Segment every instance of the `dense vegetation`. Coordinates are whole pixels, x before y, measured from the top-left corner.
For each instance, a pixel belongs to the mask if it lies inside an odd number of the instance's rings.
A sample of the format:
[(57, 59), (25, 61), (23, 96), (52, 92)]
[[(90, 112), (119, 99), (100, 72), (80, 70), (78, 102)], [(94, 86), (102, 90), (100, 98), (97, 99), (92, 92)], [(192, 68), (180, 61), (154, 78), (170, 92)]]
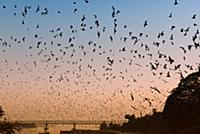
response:
[(116, 124), (111, 124), (107, 125), (104, 123), (105, 124), (101, 124), (100, 129), (104, 129), (115, 130), (127, 132), (136, 132), (148, 134), (152, 134), (152, 131), (155, 134), (160, 134), (163, 130), (162, 117), (162, 113), (155, 110), (154, 109), (154, 113), (151, 115), (146, 115), (142, 117), (137, 118), (133, 115), (125, 115), (125, 119), (129, 120), (127, 122), (122, 124), (121, 126)]
[(196, 73), (191, 74), (187, 77), (182, 79), (177, 88), (175, 88), (171, 95), (167, 99), (165, 107), (163, 111), (163, 115), (165, 123), (165, 127), (166, 126), (169, 133), (174, 134), (178, 134), (176, 133), (183, 134), (198, 134), (200, 131), (200, 117), (199, 119), (200, 111), (200, 72), (196, 72)]
[(16, 124), (12, 124), (6, 121), (6, 118), (4, 118), (5, 114), (5, 113), (1, 107), (0, 105), (0, 134), (14, 134), (16, 130), (17, 132), (19, 129), (19, 128)]
[(129, 121), (120, 126), (115, 124), (111, 124), (107, 125), (106, 124), (102, 124), (100, 128), (103, 129), (107, 129), (123, 131), (134, 132), (138, 132), (148, 134), (153, 134), (151, 133), (158, 134), (199, 134), (200, 130), (200, 117), (199, 119), (200, 111), (200, 70), (199, 72), (193, 73), (189, 75), (185, 78), (182, 78), (177, 88), (174, 89), (169, 97), (167, 98), (163, 112), (158, 112), (154, 109), (152, 115), (148, 115), (141, 117), (137, 118), (136, 119), (134, 115), (126, 115), (125, 118)]

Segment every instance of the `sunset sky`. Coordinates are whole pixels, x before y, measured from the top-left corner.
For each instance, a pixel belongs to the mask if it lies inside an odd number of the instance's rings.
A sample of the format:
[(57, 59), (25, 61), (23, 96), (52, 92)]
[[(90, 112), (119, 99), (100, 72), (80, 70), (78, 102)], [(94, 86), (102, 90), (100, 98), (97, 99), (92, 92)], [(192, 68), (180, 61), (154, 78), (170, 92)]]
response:
[(138, 116), (150, 114), (154, 108), (161, 112), (165, 101), (171, 90), (176, 87), (180, 79), (181, 73), (184, 77), (189, 74), (196, 71), (199, 65), (199, 37), (200, 13), (200, 0), (179, 0), (177, 5), (174, 5), (174, 0), (90, 0), (48, 0), (48, 2), (43, 0), (0, 0), (0, 7), (0, 96), (0, 104), (6, 112), (6, 117), (10, 120), (41, 120), (45, 119), (82, 120), (96, 120), (100, 119), (117, 120), (122, 120), (125, 114), (134, 114)]

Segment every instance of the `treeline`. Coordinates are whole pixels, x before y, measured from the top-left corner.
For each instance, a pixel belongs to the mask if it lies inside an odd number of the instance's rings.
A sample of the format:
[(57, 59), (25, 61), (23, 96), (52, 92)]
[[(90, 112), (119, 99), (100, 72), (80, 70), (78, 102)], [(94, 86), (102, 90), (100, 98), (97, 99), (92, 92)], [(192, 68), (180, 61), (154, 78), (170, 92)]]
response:
[(115, 124), (111, 124), (107, 125), (105, 123), (101, 125), (101, 129), (107, 129), (132, 132), (137, 132), (145, 134), (199, 134), (200, 132), (200, 116), (199, 118), (200, 112), (200, 69), (199, 67), (199, 71), (193, 73), (184, 78), (183, 77), (177, 87), (173, 90), (166, 100), (163, 112), (158, 112), (154, 109), (152, 115), (148, 115), (141, 117), (137, 118), (133, 115), (126, 115), (125, 117), (128, 121), (122, 125), (120, 126)]
[(129, 120), (127, 122), (122, 124), (123, 125), (111, 124), (113, 123), (109, 124), (104, 123), (100, 125), (100, 129), (103, 130), (116, 130), (126, 132), (137, 132), (147, 134), (153, 134), (151, 133), (158, 134), (162, 134), (164, 130), (163, 122), (162, 117), (162, 112), (158, 112), (155, 110), (153, 110), (153, 114), (151, 115), (144, 115), (146, 116), (136, 118), (134, 115), (125, 115), (125, 119)]

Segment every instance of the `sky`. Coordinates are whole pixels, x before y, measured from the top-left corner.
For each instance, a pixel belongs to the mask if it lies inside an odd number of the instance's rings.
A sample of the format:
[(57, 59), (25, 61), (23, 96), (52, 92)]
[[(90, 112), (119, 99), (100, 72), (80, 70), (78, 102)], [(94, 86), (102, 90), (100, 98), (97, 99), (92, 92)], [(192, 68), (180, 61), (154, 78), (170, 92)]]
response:
[(103, 119), (116, 120), (120, 120), (124, 119), (125, 114), (134, 114), (137, 116), (142, 116), (146, 114), (151, 114), (153, 109), (162, 111), (167, 97), (174, 88), (176, 87), (182, 76), (185, 77), (189, 74), (198, 70), (199, 62), (199, 25), (200, 1), (196, 0), (192, 0), (188, 1), (178, 0), (178, 5), (174, 4), (174, 0), (111, 0), (107, 1), (97, 0), (59, 0), (50, 0), (46, 1), (38, 0), (33, 1), (29, 0), (1, 0), (0, 5), (0, 98), (0, 104), (6, 112), (6, 117), (10, 120), (43, 120), (47, 119), (76, 120), (98, 120)]

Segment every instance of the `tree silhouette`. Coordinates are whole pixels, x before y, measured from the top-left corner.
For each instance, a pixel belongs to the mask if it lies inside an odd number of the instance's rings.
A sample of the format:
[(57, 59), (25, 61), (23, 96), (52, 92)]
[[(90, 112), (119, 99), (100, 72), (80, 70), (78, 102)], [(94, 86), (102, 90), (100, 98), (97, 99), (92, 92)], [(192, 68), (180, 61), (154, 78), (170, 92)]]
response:
[(2, 119), (5, 114), (5, 113), (0, 105), (0, 120), (1, 118), (0, 123), (0, 134), (14, 134), (17, 129), (18, 132), (19, 128), (16, 124), (12, 124), (6, 121), (4, 117), (3, 121)]
[(180, 84), (179, 82), (178, 87), (174, 89), (169, 97), (167, 98), (165, 106), (163, 112), (163, 117), (167, 133), (174, 134), (196, 134), (200, 132), (200, 117), (199, 119), (200, 111), (200, 72), (196, 72), (189, 75), (185, 78), (181, 79)]
[[(146, 116), (136, 118), (134, 115), (128, 115), (130, 114), (125, 115), (125, 119), (127, 119), (127, 122), (123, 123), (123, 124), (119, 130), (123, 131), (132, 132), (136, 132), (148, 134), (153, 134), (151, 133), (158, 134), (199, 134), (200, 130), (200, 117), (199, 119), (200, 111), (200, 71), (191, 74), (181, 80), (177, 88), (174, 89), (169, 97), (167, 98), (163, 112), (157, 112), (156, 109), (153, 109), (153, 114), (151, 115), (144, 115)], [(108, 129), (111, 127), (109, 126), (104, 127)], [(112, 127), (115, 128), (117, 127)]]
[(2, 118), (5, 114), (1, 106), (0, 107), (0, 118), (1, 120), (1, 116)]
[(133, 115), (125, 115), (125, 119), (129, 120), (128, 121), (124, 123), (123, 124), (121, 127), (121, 131), (131, 132), (135, 132), (147, 134), (161, 134), (163, 129), (162, 118), (162, 114), (161, 112), (157, 112), (154, 108), (153, 110), (153, 114), (151, 115), (147, 115), (140, 117), (137, 118)]
[(104, 130), (109, 129), (109, 126), (105, 123), (107, 122), (102, 122), (104, 123), (100, 124), (100, 130)]

